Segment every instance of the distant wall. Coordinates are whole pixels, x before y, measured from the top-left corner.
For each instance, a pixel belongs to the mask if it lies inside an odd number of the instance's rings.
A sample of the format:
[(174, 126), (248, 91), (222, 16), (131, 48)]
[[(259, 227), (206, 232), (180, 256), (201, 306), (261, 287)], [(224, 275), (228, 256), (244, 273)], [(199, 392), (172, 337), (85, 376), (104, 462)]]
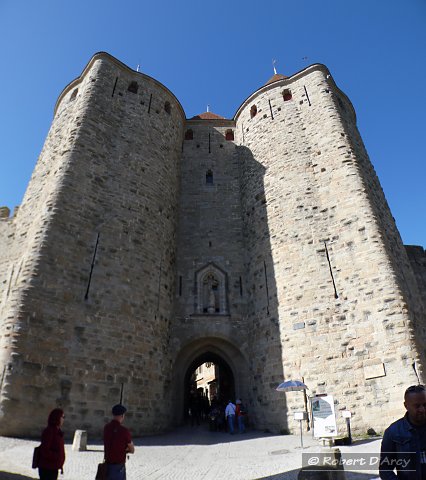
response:
[(10, 278), (13, 273), (10, 268), (12, 250), (14, 243), (15, 223), (13, 218), (9, 218), (10, 210), (6, 207), (0, 207), (0, 313), (4, 302), (4, 297), (6, 297), (11, 278)]
[[(405, 248), (413, 271), (417, 282), (418, 290), (423, 302), (423, 306), (426, 311), (426, 250), (421, 246), (406, 245)], [(424, 320), (417, 323), (416, 325), (416, 329), (418, 333), (423, 339), (424, 344), (426, 345), (426, 317)]]

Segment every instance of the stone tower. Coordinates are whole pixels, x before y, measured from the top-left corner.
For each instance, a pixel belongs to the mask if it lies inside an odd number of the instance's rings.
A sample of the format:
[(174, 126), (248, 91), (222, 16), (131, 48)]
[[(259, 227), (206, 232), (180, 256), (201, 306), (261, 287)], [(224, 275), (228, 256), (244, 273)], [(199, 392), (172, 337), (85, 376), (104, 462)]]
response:
[(357, 129), (354, 109), (323, 65), (313, 65), (288, 78), (278, 74), (243, 102), (232, 120), (207, 112), (188, 120), (175, 96), (156, 80), (132, 70), (104, 52), (93, 56), (81, 75), (64, 89), (58, 100), (52, 125), (20, 208), (11, 219), (4, 210), (0, 224), (0, 434), (13, 435), (38, 435), (50, 409), (59, 404), (67, 410), (67, 429), (83, 428), (98, 434), (121, 393), (129, 410), (128, 421), (135, 435), (159, 432), (182, 422), (187, 408), (190, 375), (203, 361), (218, 364), (225, 395), (243, 397), (255, 426), (274, 431), (293, 427), (293, 411), (303, 408), (302, 396), (275, 392), (276, 385), (284, 379), (303, 379), (312, 392), (334, 394), (337, 411), (347, 408), (353, 412), (353, 428), (363, 431), (370, 427), (380, 431), (401, 412), (402, 390), (423, 375), (425, 334), (424, 314), (425, 255), (421, 246), (406, 252)]

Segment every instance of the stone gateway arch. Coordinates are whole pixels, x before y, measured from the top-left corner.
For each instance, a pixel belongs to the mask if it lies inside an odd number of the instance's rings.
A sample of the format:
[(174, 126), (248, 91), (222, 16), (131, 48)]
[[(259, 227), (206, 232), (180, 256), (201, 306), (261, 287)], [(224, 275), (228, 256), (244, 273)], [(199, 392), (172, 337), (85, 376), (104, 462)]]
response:
[(157, 80), (132, 70), (107, 53), (96, 53), (81, 74), (64, 89), (56, 103), (52, 124), (20, 208), (10, 217), (7, 207), (0, 209), (0, 435), (37, 436), (49, 410), (59, 404), (66, 410), (68, 429), (82, 428), (99, 435), (122, 388), (133, 435), (162, 432), (183, 422), (189, 373), (202, 362), (216, 362), (227, 381), (227, 393), (243, 398), (255, 427), (275, 431), (294, 428), (293, 412), (301, 409), (300, 396), (279, 394), (274, 387), (284, 379), (305, 379), (311, 393), (333, 394), (337, 411), (351, 409), (354, 431), (381, 430), (400, 413), (403, 388), (424, 378), (426, 265), (423, 247), (404, 247), (381, 188), (358, 131), (353, 107), (324, 65), (315, 64), (291, 76), (276, 75), (247, 98), (229, 120), (207, 111), (188, 120), (177, 98)]

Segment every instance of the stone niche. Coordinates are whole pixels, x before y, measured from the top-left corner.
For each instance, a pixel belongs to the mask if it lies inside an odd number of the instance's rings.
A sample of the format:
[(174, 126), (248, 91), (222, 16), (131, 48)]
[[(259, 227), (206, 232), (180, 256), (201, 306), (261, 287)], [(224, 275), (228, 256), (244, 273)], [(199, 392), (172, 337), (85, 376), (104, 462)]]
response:
[(227, 301), (227, 274), (218, 267), (212, 263), (210, 263), (195, 273), (196, 296), (195, 309), (195, 314), (216, 315), (224, 315), (228, 314)]

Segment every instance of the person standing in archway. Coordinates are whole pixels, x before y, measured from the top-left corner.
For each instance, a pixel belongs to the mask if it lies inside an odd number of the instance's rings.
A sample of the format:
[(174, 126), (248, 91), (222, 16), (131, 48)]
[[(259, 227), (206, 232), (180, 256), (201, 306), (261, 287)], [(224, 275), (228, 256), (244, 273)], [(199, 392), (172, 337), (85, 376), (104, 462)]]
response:
[(225, 416), (227, 420), (229, 429), (229, 433), (232, 435), (234, 434), (234, 430), (235, 418), (236, 408), (235, 403), (234, 405), (230, 399), (226, 407), (225, 412)]
[(238, 398), (236, 401), (236, 412), (237, 422), (240, 435), (241, 434), (245, 432), (245, 417), (247, 413), (244, 406), (243, 405), (242, 401)]

